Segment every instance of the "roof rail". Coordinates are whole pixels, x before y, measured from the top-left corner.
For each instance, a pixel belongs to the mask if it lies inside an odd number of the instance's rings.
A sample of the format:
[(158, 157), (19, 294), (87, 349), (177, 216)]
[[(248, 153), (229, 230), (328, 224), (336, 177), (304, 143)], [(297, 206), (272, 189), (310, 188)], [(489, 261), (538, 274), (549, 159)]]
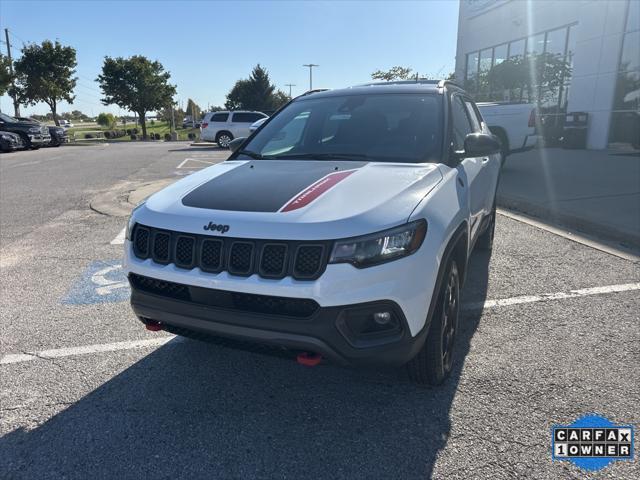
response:
[(303, 93), (297, 97), (295, 98), (301, 97), (315, 93), (321, 92), (329, 90), (328, 88), (318, 88), (320, 89), (315, 89), (309, 90)]
[(459, 88), (465, 88), (461, 86), (461, 85), (454, 81), (453, 80), (443, 79), (438, 82), (438, 88), (442, 88), (446, 85), (452, 85)]
[(358, 87), (371, 86), (398, 85), (409, 85), (418, 83), (419, 84), (436, 84), (440, 81), (434, 80), (420, 78), (416, 80), (400, 80), (377, 82), (371, 82), (357, 85)]

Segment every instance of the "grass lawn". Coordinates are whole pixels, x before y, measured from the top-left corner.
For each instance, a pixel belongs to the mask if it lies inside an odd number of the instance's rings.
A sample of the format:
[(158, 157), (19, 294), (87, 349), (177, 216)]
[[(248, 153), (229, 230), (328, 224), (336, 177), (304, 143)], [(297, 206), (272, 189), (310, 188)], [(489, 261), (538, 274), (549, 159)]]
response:
[[(130, 123), (125, 125), (119, 124), (112, 129), (99, 126), (92, 126), (74, 127), (67, 130), (70, 137), (75, 136), (76, 140), (84, 140), (85, 133), (103, 132), (109, 130), (122, 130), (138, 128), (138, 137), (140, 138), (142, 134), (142, 128), (138, 125)], [(159, 134), (163, 141), (165, 133), (170, 133), (170, 127), (169, 123), (155, 121), (153, 125), (149, 122), (147, 124), (147, 134)], [(199, 139), (199, 128), (184, 129), (179, 127), (175, 130), (178, 134), (178, 140), (188, 140), (188, 133), (194, 133)], [(124, 135), (126, 136), (114, 139), (107, 139), (110, 142), (132, 141), (128, 135)]]

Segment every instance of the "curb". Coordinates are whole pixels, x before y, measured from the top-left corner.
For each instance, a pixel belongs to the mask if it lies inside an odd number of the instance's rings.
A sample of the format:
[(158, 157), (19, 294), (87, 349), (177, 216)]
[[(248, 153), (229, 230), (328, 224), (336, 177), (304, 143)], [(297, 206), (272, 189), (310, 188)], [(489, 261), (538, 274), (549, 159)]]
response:
[(623, 246), (636, 250), (640, 250), (640, 235), (622, 231), (613, 227), (596, 222), (577, 216), (568, 214), (560, 213), (548, 207), (537, 204), (521, 198), (514, 197), (510, 197), (498, 194), (497, 199), (497, 205), (503, 208), (526, 214), (555, 224), (599, 237), (603, 239), (621, 244)]
[(134, 207), (151, 195), (179, 179), (171, 178), (148, 182), (132, 182), (128, 181), (120, 182), (110, 189), (94, 197), (89, 203), (90, 209), (98, 213), (109, 216), (122, 217), (128, 217)]

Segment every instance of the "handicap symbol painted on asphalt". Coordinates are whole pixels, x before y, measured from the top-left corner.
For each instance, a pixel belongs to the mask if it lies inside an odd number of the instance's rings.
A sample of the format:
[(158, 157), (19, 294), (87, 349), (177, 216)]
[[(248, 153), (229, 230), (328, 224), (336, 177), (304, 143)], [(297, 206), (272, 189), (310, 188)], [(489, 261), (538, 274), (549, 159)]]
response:
[(130, 295), (130, 289), (129, 284), (122, 268), (122, 264), (121, 260), (113, 260), (109, 261), (96, 261), (92, 262), (75, 282), (62, 300), (62, 304), (83, 304), (106, 303), (120, 302), (128, 300)]

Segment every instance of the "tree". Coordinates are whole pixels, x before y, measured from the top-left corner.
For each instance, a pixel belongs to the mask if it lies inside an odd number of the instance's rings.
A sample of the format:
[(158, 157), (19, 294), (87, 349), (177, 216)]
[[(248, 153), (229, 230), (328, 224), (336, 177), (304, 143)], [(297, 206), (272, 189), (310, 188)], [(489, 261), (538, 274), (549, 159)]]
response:
[(188, 115), (191, 116), (193, 120), (196, 120), (200, 118), (201, 112), (201, 108), (190, 98), (189, 98), (187, 103), (187, 107), (185, 112), (187, 116)]
[(547, 52), (542, 54), (513, 57), (493, 66), (488, 72), (481, 74), (477, 80), (478, 85), (467, 85), (472, 91), (477, 90), (482, 98), (488, 100), (502, 100), (505, 91), (511, 99), (524, 100), (541, 104), (547, 99), (554, 96), (571, 76), (571, 65), (562, 55), (555, 55)]
[(281, 91), (276, 89), (275, 85), (271, 84), (267, 70), (258, 64), (253, 70), (249, 78), (238, 80), (227, 96), (225, 107), (230, 110), (236, 110), (241, 109), (245, 110), (272, 111), (278, 108), (288, 100), (288, 96)]
[(113, 128), (113, 126), (115, 126), (117, 120), (113, 114), (109, 113), (105, 113), (103, 112), (98, 115), (96, 122), (100, 125), (107, 128)]
[(12, 82), (12, 77), (10, 69), (10, 62), (8, 57), (0, 53), (0, 96), (4, 95), (8, 91), (10, 86)]
[(33, 44), (23, 47), (21, 58), (15, 61), (14, 67), (16, 79), (16, 85), (13, 91), (17, 96), (19, 103), (26, 105), (34, 105), (39, 102), (45, 102), (49, 107), (55, 122), (58, 126), (57, 105), (61, 100), (72, 104), (75, 97), (73, 93), (77, 78), (74, 77), (76, 64), (76, 51), (73, 47), (61, 45), (58, 41), (54, 43), (46, 39), (41, 45)]
[[(172, 120), (172, 112), (171, 108), (167, 107), (157, 110), (157, 116), (159, 120), (166, 122), (170, 124)], [(173, 117), (175, 121), (176, 126), (182, 125), (183, 120), (185, 116), (185, 112), (181, 109), (174, 108), (173, 113)]]
[(374, 80), (392, 81), (395, 80), (407, 80), (413, 78), (412, 69), (410, 68), (398, 66), (395, 66), (386, 71), (381, 70), (377, 70), (371, 74), (371, 78)]
[(97, 78), (104, 95), (102, 103), (106, 105), (115, 104), (120, 107), (136, 113), (139, 117), (142, 130), (143, 138), (147, 138), (146, 123), (146, 114), (151, 111), (156, 111), (171, 104), (177, 88), (168, 82), (170, 78), (170, 73), (165, 71), (161, 63), (157, 61), (151, 61), (143, 56), (133, 56), (129, 58), (113, 58), (106, 56), (101, 73)]

